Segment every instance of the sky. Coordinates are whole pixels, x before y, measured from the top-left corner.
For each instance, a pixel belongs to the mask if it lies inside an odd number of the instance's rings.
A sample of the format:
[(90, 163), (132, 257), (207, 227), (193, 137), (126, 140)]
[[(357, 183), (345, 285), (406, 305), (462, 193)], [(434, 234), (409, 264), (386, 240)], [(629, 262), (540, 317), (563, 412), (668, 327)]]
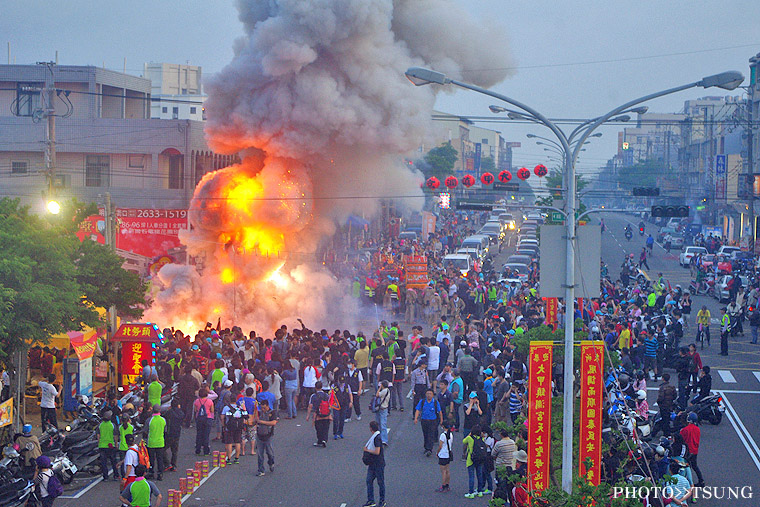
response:
[[(705, 0), (642, 0), (635, 2), (592, 0), (535, 0), (528, 2), (497, 0), (460, 0), (474, 15), (499, 21), (510, 38), (510, 47), (482, 47), (484, 53), (509, 52), (514, 63), (514, 74), (493, 89), (533, 107), (550, 118), (589, 118), (598, 116), (627, 101), (646, 94), (690, 82), (726, 70), (738, 70), (748, 76), (748, 58), (760, 52), (760, 3), (756, 0), (727, 0), (721, 3)], [(186, 63), (203, 66), (204, 75), (219, 71), (231, 59), (234, 40), (243, 34), (233, 0), (191, 1), (181, 3), (137, 0), (127, 2), (70, 0), (53, 8), (48, 0), (3, 0), (0, 21), (0, 42), (10, 43), (11, 61), (25, 64), (54, 59), (57, 50), (60, 64), (101, 66), (122, 71), (125, 57), (127, 73), (141, 74), (144, 61)], [(524, 134), (550, 135), (547, 129), (511, 123), (483, 123), (484, 127), (500, 130), (507, 140), (523, 143), (513, 156), (515, 165), (550, 164), (542, 148)], [(440, 96), (436, 105), (439, 110), (466, 116), (493, 116), (487, 108), (495, 100), (464, 90)], [(579, 161), (579, 171), (593, 171), (616, 153), (618, 126), (602, 127), (603, 137), (595, 139)], [(721, 90), (694, 89), (649, 102), (650, 112), (678, 112), (686, 99), (727, 94)], [(471, 76), (489, 69), (468, 69)], [(8, 61), (4, 52), (0, 54), (0, 64)], [(468, 37), (465, 32), (451, 37)], [(742, 89), (729, 93), (738, 96)]]

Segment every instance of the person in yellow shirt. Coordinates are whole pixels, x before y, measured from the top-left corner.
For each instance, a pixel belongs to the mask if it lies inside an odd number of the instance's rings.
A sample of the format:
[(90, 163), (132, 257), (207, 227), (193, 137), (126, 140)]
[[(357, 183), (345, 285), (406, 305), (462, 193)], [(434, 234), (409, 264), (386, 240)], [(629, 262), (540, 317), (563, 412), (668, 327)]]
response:
[(356, 368), (360, 371), (365, 382), (368, 382), (369, 377), (368, 375), (369, 353), (369, 348), (367, 344), (366, 340), (362, 340), (359, 344), (359, 349), (355, 352), (354, 357), (356, 364)]
[(697, 339), (701, 344), (701, 348), (704, 349), (704, 341), (706, 338), (708, 346), (710, 345), (710, 332), (709, 328), (710, 324), (711, 316), (710, 312), (704, 304), (701, 309), (697, 313), (696, 319), (697, 325)]
[(621, 331), (619, 336), (618, 347), (621, 350), (625, 348), (631, 349), (631, 335), (629, 327), (629, 323), (624, 320), (622, 324), (623, 328)]

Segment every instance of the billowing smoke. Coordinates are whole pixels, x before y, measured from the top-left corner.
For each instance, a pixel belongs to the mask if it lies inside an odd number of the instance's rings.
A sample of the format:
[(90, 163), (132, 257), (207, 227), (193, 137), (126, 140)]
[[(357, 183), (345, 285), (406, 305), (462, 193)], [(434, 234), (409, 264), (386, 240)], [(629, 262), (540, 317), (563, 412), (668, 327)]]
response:
[(381, 198), (395, 198), (400, 206), (418, 210), (423, 202), (420, 186), (423, 177), (404, 164), (402, 158), (419, 147), (428, 132), (436, 88), (414, 88), (403, 75), (409, 66), (427, 66), (487, 87), (506, 77), (508, 47), (502, 31), (483, 20), (475, 21), (453, 0), (238, 0), (245, 35), (236, 42), (234, 60), (207, 84), (207, 139), (216, 152), (240, 155), (242, 163), (205, 175), (195, 192), (190, 211), (191, 230), (180, 237), (191, 255), (200, 259), (202, 276), (192, 267), (166, 266), (158, 276), (167, 289), (159, 294), (149, 317), (182, 326), (186, 321), (200, 323), (220, 317), (264, 329), (283, 319), (298, 316), (310, 319), (341, 318), (341, 310), (356, 313), (339, 294), (347, 294), (345, 287), (308, 258), (315, 248), (352, 214), (371, 218), (378, 210)]

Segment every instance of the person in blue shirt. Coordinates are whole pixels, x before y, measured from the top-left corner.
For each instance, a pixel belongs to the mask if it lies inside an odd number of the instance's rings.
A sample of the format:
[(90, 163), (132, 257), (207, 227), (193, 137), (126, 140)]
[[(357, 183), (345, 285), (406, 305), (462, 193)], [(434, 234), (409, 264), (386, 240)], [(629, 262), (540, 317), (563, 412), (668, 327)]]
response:
[(437, 438), (437, 429), (439, 424), (443, 426), (443, 415), (440, 404), (434, 395), (433, 388), (427, 388), (424, 398), (419, 401), (415, 409), (414, 424), (420, 422), (423, 434), (425, 455), (429, 457), (432, 453), (433, 446)]
[(265, 381), (262, 381), (262, 388), (261, 392), (257, 396), (257, 400), (260, 404), (263, 400), (267, 400), (271, 409), (276, 413), (276, 409), (277, 405), (275, 395), (268, 391), (269, 387), (269, 382)]

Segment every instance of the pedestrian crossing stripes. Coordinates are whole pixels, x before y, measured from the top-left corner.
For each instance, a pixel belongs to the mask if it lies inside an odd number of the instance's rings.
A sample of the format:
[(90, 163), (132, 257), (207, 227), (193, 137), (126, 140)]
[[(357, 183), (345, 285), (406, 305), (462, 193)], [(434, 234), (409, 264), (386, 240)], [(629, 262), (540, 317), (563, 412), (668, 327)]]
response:
[[(726, 370), (718, 370), (718, 374), (719, 374), (724, 383), (737, 383), (737, 382), (734, 376), (730, 371)], [(758, 380), (760, 380), (760, 376), (758, 376), (760, 372), (752, 372), (755, 373)]]

